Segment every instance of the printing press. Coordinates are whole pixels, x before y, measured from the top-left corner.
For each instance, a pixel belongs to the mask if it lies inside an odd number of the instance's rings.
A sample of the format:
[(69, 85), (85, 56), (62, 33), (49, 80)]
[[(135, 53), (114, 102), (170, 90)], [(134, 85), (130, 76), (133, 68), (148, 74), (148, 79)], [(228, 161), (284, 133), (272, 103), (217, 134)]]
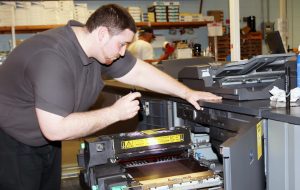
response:
[(284, 83), (285, 65), (291, 57), (295, 56), (295, 54), (274, 54), (270, 55), (258, 55), (248, 60), (244, 60), (225, 64), (221, 64), (213, 63), (204, 65), (190, 66), (183, 68), (178, 74), (179, 81), (194, 89), (208, 91), (220, 95), (224, 98), (238, 100), (247, 100), (268, 99), (270, 96), (269, 90), (276, 86), (284, 90)]
[[(178, 80), (195, 89), (209, 91), (224, 96), (221, 103), (200, 102), (201, 110), (197, 110), (186, 102), (177, 99), (170, 101), (173, 105), (172, 110), (162, 110), (161, 103), (154, 104), (153, 111), (149, 110), (144, 113), (145, 117), (158, 116), (160, 121), (166, 120), (167, 126), (171, 129), (155, 129), (110, 135), (100, 136), (92, 140), (86, 140), (78, 158), (79, 164), (83, 169), (80, 174), (81, 185), (91, 190), (123, 190), (128, 189), (173, 190), (205, 189), (214, 190), (218, 189), (233, 190), (266, 190), (266, 171), (265, 138), (264, 134), (265, 126), (264, 122), (261, 118), (261, 112), (269, 107), (269, 102), (262, 99), (269, 99), (269, 91), (274, 85), (283, 88), (285, 69), (286, 64), (294, 54), (257, 55), (251, 59), (227, 64), (209, 64), (195, 65), (186, 67), (179, 72)], [(151, 103), (151, 96), (143, 102), (143, 107), (151, 110), (151, 106), (146, 107), (146, 102)], [(166, 118), (162, 118), (161, 113), (171, 114)], [(237, 100), (256, 100), (254, 101), (235, 101)], [(147, 112), (152, 114), (146, 116)], [(123, 88), (117, 86), (116, 89)]]
[(191, 141), (191, 134), (189, 129), (184, 127), (179, 127), (171, 130), (163, 129), (157, 129), (103, 136), (100, 136), (95, 139), (85, 141), (78, 157), (79, 165), (85, 169), (80, 172), (80, 184), (88, 189), (97, 190), (104, 190), (147, 189), (151, 190), (176, 189), (186, 190), (191, 189), (222, 189), (222, 178), (214, 162), (201, 162), (200, 159), (195, 159), (195, 145)]

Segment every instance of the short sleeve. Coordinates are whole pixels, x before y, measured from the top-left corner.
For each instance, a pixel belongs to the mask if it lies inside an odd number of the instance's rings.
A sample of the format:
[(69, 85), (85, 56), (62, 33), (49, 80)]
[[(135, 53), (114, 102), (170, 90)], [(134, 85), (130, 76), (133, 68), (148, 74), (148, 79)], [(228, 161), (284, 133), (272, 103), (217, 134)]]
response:
[(74, 77), (71, 70), (68, 65), (65, 59), (53, 50), (43, 50), (38, 52), (30, 59), (30, 63), (28, 64), (26, 69), (25, 74), (29, 81), (33, 89), (36, 109), (37, 108), (62, 116), (66, 116), (73, 111), (74, 107), (74, 88), (75, 88), (73, 83)]
[(152, 46), (149, 44), (150, 45), (145, 45), (142, 49), (141, 47), (142, 55), (142, 60), (152, 60), (154, 56), (152, 55), (154, 55)]
[(130, 52), (126, 51), (124, 56), (122, 57), (121, 57), (110, 65), (108, 66), (102, 65), (102, 70), (104, 74), (109, 76), (113, 78), (118, 78), (123, 76), (129, 72), (134, 66), (137, 60)]

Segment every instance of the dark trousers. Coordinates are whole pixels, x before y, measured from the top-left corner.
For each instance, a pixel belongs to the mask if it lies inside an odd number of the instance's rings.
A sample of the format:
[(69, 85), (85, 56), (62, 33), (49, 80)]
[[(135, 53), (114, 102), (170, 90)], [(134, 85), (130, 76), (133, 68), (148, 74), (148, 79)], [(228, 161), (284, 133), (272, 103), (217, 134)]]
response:
[(15, 140), (6, 134), (0, 129), (0, 190), (60, 190), (61, 176), (61, 142), (56, 142), (52, 144), (39, 147), (34, 147), (26, 145)]

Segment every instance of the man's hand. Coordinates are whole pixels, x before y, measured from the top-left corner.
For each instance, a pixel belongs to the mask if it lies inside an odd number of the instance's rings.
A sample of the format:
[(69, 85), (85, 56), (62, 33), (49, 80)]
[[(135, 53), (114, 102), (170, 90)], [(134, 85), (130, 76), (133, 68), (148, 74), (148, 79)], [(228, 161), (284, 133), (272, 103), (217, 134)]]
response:
[(112, 111), (112, 114), (114, 114), (118, 121), (125, 120), (129, 119), (133, 117), (137, 114), (139, 109), (140, 109), (139, 105), (139, 101), (136, 99), (142, 96), (141, 95), (139, 92), (133, 92), (135, 93), (130, 93), (125, 96), (124, 96), (118, 100), (110, 107)]
[(222, 98), (222, 97), (215, 95), (209, 92), (197, 91), (192, 90), (188, 90), (185, 95), (185, 99), (190, 103), (198, 110), (200, 110), (200, 107), (197, 101), (200, 100), (216, 101), (220, 101)]

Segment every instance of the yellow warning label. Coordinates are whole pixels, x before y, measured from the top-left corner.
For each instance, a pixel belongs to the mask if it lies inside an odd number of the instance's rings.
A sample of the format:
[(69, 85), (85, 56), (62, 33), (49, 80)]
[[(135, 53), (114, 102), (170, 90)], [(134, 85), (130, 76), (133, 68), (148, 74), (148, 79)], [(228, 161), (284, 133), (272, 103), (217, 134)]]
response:
[(258, 124), (257, 122), (256, 128), (257, 136), (257, 159), (259, 160), (261, 158), (262, 154), (262, 150), (263, 146), (262, 148), (263, 144), (262, 142), (263, 128), (263, 124), (261, 120)]
[(121, 148), (124, 149), (128, 149), (142, 147), (156, 145), (166, 144), (170, 143), (183, 142), (184, 140), (184, 134), (174, 134), (176, 135), (161, 136), (157, 137), (153, 137), (141, 139), (130, 140), (121, 142)]

